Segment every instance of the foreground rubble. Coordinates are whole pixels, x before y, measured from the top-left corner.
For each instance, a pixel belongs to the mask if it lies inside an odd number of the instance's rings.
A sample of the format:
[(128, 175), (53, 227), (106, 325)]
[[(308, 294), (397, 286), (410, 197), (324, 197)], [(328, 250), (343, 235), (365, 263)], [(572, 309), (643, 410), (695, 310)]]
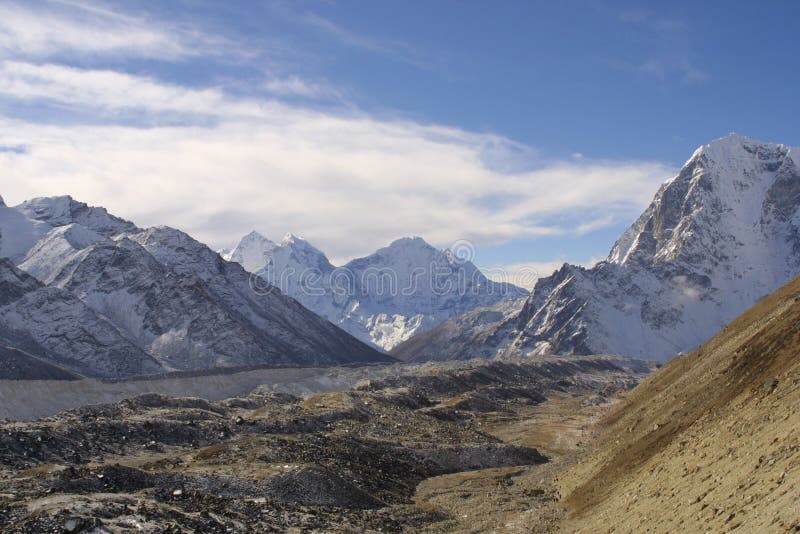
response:
[[(365, 382), (348, 391), (320, 394), (304, 398), (258, 388), (248, 396), (215, 402), (150, 394), (113, 404), (88, 406), (32, 422), (0, 423), (0, 530), (6, 532), (197, 532), (301, 531), (384, 532), (458, 529), (451, 505), (437, 506), (435, 497), (428, 502), (418, 490), (421, 482), (467, 473), (487, 473), (491, 484), (512, 485), (513, 468), (547, 465), (553, 454), (517, 439), (505, 439), (501, 430), (525, 420), (526, 414), (551, 397), (574, 399), (578, 410), (582, 399), (610, 395), (633, 386), (647, 367), (616, 359), (599, 357), (583, 359), (552, 359), (533, 362), (483, 362), (454, 369), (429, 367), (416, 374)], [(530, 501), (547, 497), (542, 491), (529, 490)]]

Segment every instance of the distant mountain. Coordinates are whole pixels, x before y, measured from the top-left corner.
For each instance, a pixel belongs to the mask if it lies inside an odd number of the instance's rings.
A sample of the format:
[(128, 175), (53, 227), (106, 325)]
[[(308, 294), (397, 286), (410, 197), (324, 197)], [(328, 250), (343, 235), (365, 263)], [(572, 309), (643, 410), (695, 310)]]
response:
[[(396, 356), (406, 359), (463, 358), (471, 356), (610, 353), (664, 360), (699, 346), (745, 309), (800, 272), (800, 150), (782, 145), (758, 142), (732, 134), (697, 149), (676, 177), (662, 185), (647, 209), (614, 245), (607, 259), (591, 269), (565, 264), (551, 276), (539, 280), (520, 312), (491, 323), (475, 324), (469, 317), (456, 319), (393, 351)], [(477, 339), (479, 344), (465, 344), (465, 339)]]
[[(20, 272), (8, 258), (0, 265), (3, 280), (0, 289), (0, 343), (63, 369), (83, 375), (114, 378), (179, 370), (202, 370), (218, 367), (266, 365), (328, 365), (392, 360), (359, 341), (272, 287), (268, 292), (250, 284), (252, 276), (237, 264), (225, 261), (212, 250), (178, 230), (162, 227), (143, 230), (101, 208), (90, 207), (67, 197), (33, 199), (13, 208), (0, 206), (0, 236), (13, 235), (14, 229), (27, 229), (26, 240), (0, 241), (1, 249), (19, 262)], [(37, 361), (25, 360), (27, 375)], [(13, 352), (15, 362), (23, 362), (23, 356)]]
[(308, 310), (295, 300), (273, 287), (264, 287), (262, 282), (254, 284), (251, 275), (238, 264), (225, 261), (211, 249), (182, 232), (168, 227), (160, 226), (129, 235), (130, 239), (138, 243), (162, 264), (178, 275), (195, 277), (201, 281), (212, 298), (228, 308), (232, 314), (258, 334), (262, 351), (260, 358), (263, 363), (271, 363), (282, 359), (284, 363), (325, 365), (356, 363), (384, 362), (393, 359), (364, 344), (323, 318)]
[(109, 214), (105, 208), (99, 207), (91, 207), (84, 203), (75, 200), (69, 196), (59, 196), (55, 197), (44, 197), (27, 200), (14, 208), (30, 219), (46, 223), (52, 227), (57, 227), (75, 223), (107, 237), (127, 232), (133, 232), (139, 230), (134, 223)]
[(239, 263), (296, 299), (309, 309), (328, 319), (356, 337), (377, 347), (388, 350), (417, 333), (425, 331), (450, 318), (475, 308), (524, 297), (528, 292), (513, 285), (494, 282), (486, 278), (473, 263), (456, 258), (449, 250), (437, 250), (419, 237), (399, 239), (369, 256), (353, 260), (342, 267), (334, 267), (323, 253), (302, 238), (289, 234), (278, 244), (253, 231), (243, 238), (235, 248), (224, 256), (228, 260)]

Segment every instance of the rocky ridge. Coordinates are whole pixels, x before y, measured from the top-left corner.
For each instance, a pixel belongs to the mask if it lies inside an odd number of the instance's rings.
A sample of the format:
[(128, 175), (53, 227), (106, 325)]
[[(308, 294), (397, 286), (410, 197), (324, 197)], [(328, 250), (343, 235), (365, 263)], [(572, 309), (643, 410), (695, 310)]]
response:
[[(519, 313), (488, 324), (473, 311), (394, 349), (393, 354), (403, 359), (466, 358), (474, 356), (609, 353), (664, 360), (697, 347), (739, 314), (800, 272), (800, 170), (797, 149), (778, 144), (760, 143), (734, 134), (698, 148), (676, 177), (663, 184), (647, 209), (615, 244), (606, 260), (589, 269), (567, 264), (550, 276), (539, 280)], [(476, 348), (465, 340), (476, 340)]]
[(355, 259), (340, 267), (334, 267), (324, 253), (302, 238), (289, 234), (278, 244), (255, 232), (251, 232), (231, 251), (224, 255), (225, 259), (242, 264), (248, 271), (256, 273), (300, 302), (309, 309), (328, 319), (356, 337), (381, 349), (389, 350), (416, 334), (426, 331), (448, 319), (473, 309), (524, 297), (528, 292), (515, 286), (490, 280), (467, 258), (460, 258), (449, 250), (438, 250), (418, 237), (400, 239), (366, 257)]

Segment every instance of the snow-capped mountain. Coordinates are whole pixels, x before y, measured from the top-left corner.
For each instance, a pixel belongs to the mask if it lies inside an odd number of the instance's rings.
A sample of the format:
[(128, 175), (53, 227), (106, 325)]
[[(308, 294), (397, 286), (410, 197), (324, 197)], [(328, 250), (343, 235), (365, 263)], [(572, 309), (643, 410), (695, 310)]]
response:
[(0, 199), (0, 257), (6, 257), (16, 262), (21, 260), (29, 249), (35, 245), (51, 228), (48, 224), (31, 219), (17, 209), (6, 206), (1, 196)]
[(168, 227), (160, 226), (129, 234), (130, 239), (138, 243), (161, 263), (179, 275), (195, 277), (201, 281), (210, 295), (225, 306), (251, 329), (259, 333), (264, 358), (267, 362), (280, 361), (288, 363), (332, 365), (359, 362), (387, 361), (387, 357), (361, 342), (275, 288), (265, 286), (262, 281), (255, 283), (251, 274), (238, 264), (226, 261), (208, 247), (182, 232)]
[(52, 227), (58, 227), (73, 223), (79, 224), (97, 233), (108, 237), (122, 233), (136, 231), (138, 227), (133, 223), (109, 214), (105, 208), (99, 207), (91, 207), (84, 203), (75, 200), (69, 196), (31, 198), (14, 208), (30, 219), (46, 223)]
[(251, 285), (251, 276), (238, 264), (227, 262), (212, 250), (178, 230), (162, 227), (140, 230), (134, 224), (67, 197), (33, 199), (14, 208), (0, 207), (0, 235), (6, 236), (15, 229), (26, 228), (31, 239), (2, 242), (2, 251), (18, 261), (20, 272), (9, 259), (3, 259), (2, 306), (0, 310), (0, 343), (85, 376), (120, 377), (176, 370), (202, 370), (211, 368), (270, 364), (293, 365), (320, 365), (382, 361), (389, 359), (273, 288), (265, 292)]
[(756, 142), (734, 134), (698, 148), (676, 176), (662, 185), (647, 209), (614, 245), (607, 259), (590, 269), (565, 264), (550, 277), (540, 279), (519, 313), (490, 324), (480, 323), (480, 333), (486, 340), (479, 349), (457, 342), (463, 338), (475, 338), (477, 331), (469, 317), (457, 319), (461, 324), (446, 324), (392, 353), (402, 358), (465, 357), (469, 355), (515, 355), (612, 353), (664, 360), (700, 345), (748, 307), (800, 273), (800, 150), (782, 145)]
[(281, 289), (311, 310), (328, 319), (356, 337), (383, 349), (388, 350), (415, 334), (425, 331), (450, 318), (472, 309), (522, 297), (527, 292), (517, 287), (488, 280), (470, 261), (461, 261), (448, 251), (435, 249), (419, 237), (399, 239), (369, 256), (353, 260), (342, 267), (334, 267), (323, 253), (302, 238), (289, 234), (278, 244), (255, 232), (251, 232), (224, 258), (239, 263)]

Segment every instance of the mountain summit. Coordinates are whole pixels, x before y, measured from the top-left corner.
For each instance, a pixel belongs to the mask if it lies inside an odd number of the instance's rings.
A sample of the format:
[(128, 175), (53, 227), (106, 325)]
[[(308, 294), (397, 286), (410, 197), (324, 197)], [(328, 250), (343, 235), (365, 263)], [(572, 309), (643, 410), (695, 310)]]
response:
[(475, 308), (524, 297), (527, 293), (517, 286), (489, 281), (471, 261), (463, 261), (448, 250), (439, 250), (418, 237), (404, 237), (366, 257), (355, 259), (340, 267), (334, 267), (323, 253), (302, 238), (289, 234), (278, 244), (252, 231), (224, 258), (240, 263), (248, 270), (258, 274), (307, 307), (338, 325), (356, 337), (377, 347), (388, 350), (417, 333), (425, 331), (450, 318)]
[(461, 317), (458, 325), (445, 325), (393, 353), (402, 358), (427, 359), (437, 357), (462, 358), (471, 356), (609, 353), (666, 360), (678, 353), (694, 349), (747, 308), (800, 272), (800, 174), (798, 149), (779, 144), (763, 143), (733, 134), (698, 148), (676, 176), (662, 185), (645, 211), (619, 238), (605, 260), (591, 269), (565, 264), (550, 277), (540, 279), (521, 311), (491, 324)]

